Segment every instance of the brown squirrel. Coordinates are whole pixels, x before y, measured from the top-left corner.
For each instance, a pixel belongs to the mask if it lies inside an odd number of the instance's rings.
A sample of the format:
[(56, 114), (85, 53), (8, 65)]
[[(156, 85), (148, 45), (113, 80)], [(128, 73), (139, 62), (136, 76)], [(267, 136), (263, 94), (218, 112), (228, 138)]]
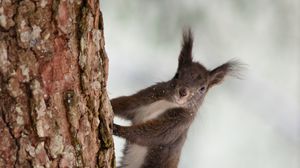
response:
[(179, 162), (181, 150), (186, 138), (188, 129), (193, 121), (198, 110), (205, 96), (210, 88), (215, 85), (220, 83), (224, 77), (234, 71), (240, 64), (236, 61), (230, 61), (212, 70), (207, 70), (204, 66), (197, 62), (193, 62), (192, 54), (193, 40), (193, 36), (190, 30), (183, 34), (183, 39), (182, 48), (179, 57), (179, 62), (177, 71), (174, 77), (169, 81), (158, 83), (142, 90), (130, 96), (123, 96), (111, 100), (112, 105), (115, 115), (128, 120), (132, 121), (132, 126), (121, 126), (114, 123), (113, 130), (114, 135), (127, 139), (120, 168), (176, 168)]

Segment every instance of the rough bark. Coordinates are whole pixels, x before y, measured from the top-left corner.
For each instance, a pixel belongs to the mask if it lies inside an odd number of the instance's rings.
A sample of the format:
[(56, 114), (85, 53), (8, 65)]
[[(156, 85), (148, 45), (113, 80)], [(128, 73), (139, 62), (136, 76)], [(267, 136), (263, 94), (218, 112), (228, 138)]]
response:
[(112, 134), (111, 129), (113, 116), (106, 90), (106, 83), (108, 72), (108, 60), (104, 49), (103, 22), (98, 0), (67, 0), (63, 1), (55, 0), (0, 0), (0, 167), (115, 167)]

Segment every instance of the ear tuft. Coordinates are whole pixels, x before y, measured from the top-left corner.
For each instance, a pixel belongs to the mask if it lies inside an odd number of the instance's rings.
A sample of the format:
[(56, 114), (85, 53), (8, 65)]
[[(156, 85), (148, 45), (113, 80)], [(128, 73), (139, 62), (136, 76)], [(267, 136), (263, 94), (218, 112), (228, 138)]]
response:
[(225, 76), (232, 76), (241, 79), (241, 72), (244, 68), (244, 64), (237, 60), (231, 60), (226, 63), (225, 63), (211, 71), (210, 72), (210, 84), (208, 85), (212, 86), (220, 83), (224, 80)]
[(190, 28), (183, 32), (183, 36), (182, 47), (179, 58), (179, 64), (178, 68), (182, 67), (183, 65), (192, 63), (192, 56), (193, 40), (193, 35)]

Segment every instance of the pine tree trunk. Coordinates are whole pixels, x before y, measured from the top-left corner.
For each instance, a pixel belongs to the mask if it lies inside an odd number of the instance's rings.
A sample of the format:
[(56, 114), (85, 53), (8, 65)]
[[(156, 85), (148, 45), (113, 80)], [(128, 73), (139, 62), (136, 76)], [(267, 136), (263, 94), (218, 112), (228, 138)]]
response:
[(108, 72), (108, 61), (104, 47), (103, 24), (102, 16), (99, 7), (99, 0), (71, 0), (67, 1), (51, 0), (0, 0), (0, 167), (105, 167), (110, 168), (115, 166), (111, 125), (113, 116), (106, 89), (106, 83)]

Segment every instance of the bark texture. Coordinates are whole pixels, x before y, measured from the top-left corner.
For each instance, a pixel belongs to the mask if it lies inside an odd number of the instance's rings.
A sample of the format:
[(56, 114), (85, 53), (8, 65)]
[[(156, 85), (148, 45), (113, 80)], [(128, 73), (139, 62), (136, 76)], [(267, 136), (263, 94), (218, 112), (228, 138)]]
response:
[(98, 0), (0, 0), (0, 167), (115, 167), (112, 134), (112, 121), (113, 115), (106, 89), (106, 83), (108, 72), (108, 60), (104, 49), (103, 22)]

